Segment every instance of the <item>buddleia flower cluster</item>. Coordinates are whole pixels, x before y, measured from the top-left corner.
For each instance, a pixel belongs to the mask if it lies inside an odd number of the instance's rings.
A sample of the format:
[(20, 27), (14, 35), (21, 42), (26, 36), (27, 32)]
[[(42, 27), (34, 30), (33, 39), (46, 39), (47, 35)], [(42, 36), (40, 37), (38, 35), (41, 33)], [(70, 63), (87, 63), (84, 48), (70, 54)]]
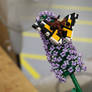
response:
[[(50, 40), (46, 39), (46, 38), (42, 32), (40, 32), (41, 39), (43, 40), (44, 48), (46, 52), (47, 59), (51, 65), (51, 69), (55, 74), (57, 79), (58, 78), (61, 82), (65, 82), (66, 81), (66, 77), (71, 74), (75, 72), (81, 72), (81, 70), (82, 70), (86, 71), (86, 67), (85, 67), (83, 62), (82, 59), (81, 54), (78, 54), (76, 49), (72, 42), (72, 40), (67, 42), (66, 39), (63, 38), (63, 41), (61, 45), (57, 45), (51, 42)], [(40, 15), (39, 18), (41, 17)], [(39, 20), (41, 20), (40, 18)]]

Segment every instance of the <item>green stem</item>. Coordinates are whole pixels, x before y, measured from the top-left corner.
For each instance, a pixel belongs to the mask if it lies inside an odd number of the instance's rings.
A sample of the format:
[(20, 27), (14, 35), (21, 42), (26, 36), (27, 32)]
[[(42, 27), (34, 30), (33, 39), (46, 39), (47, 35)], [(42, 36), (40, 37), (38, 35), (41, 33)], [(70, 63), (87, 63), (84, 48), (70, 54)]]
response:
[(75, 89), (72, 90), (76, 90), (71, 92), (75, 92), (82, 92), (82, 91), (78, 82), (74, 74), (72, 73), (70, 76), (75, 86)]

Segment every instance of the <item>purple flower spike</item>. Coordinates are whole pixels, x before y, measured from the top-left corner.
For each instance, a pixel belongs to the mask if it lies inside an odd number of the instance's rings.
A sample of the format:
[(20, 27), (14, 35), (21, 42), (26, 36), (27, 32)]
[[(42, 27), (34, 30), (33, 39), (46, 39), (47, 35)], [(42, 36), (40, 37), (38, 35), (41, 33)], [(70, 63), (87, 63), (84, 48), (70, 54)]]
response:
[(77, 51), (75, 50), (73, 50), (73, 54), (76, 55), (77, 55)]
[(44, 14), (48, 15), (48, 11), (44, 11)]
[(51, 60), (52, 59), (48, 56), (47, 58), (49, 62)]
[(54, 74), (58, 74), (58, 70), (53, 71), (56, 73)]
[(60, 46), (55, 47), (59, 50), (63, 47)]
[(66, 68), (66, 64), (64, 64), (60, 66), (62, 67), (60, 68), (65, 69)]
[(77, 72), (80, 72), (81, 71), (80, 67), (77, 66), (76, 69)]
[(55, 17), (55, 14), (53, 12), (51, 16), (54, 17)]
[(60, 58), (59, 56), (57, 59), (57, 62), (61, 62), (62, 60), (61, 56)]
[(65, 65), (69, 65), (69, 61), (67, 60), (65, 61), (64, 62)]
[(74, 58), (74, 60), (77, 59), (78, 56), (74, 56), (73, 60)]
[(65, 47), (65, 49), (63, 49), (63, 52), (66, 53), (68, 51)]
[(73, 45), (71, 44), (68, 46), (71, 48), (73, 48)]
[(51, 16), (52, 15), (51, 12), (48, 12), (48, 16)]
[(45, 48), (43, 49), (47, 49), (48, 48), (47, 45), (42, 46)]
[(71, 56), (69, 54), (67, 57), (68, 60), (71, 60)]
[[(86, 68), (83, 63), (81, 58), (81, 54), (78, 54), (76, 49), (74, 45), (73, 47), (72, 39), (70, 42), (66, 41), (66, 39), (65, 38), (61, 38), (62, 40), (62, 44), (58, 45), (54, 43), (52, 43), (49, 37), (47, 38), (45, 34), (45, 32), (41, 32), (46, 30), (43, 30), (44, 28), (39, 25), (40, 29), (41, 27), (43, 29), (38, 33), (40, 33), (41, 39), (43, 40), (44, 48), (45, 49), (47, 58), (51, 66), (51, 71), (53, 71), (58, 79), (62, 82), (65, 82), (66, 81), (66, 77), (74, 72), (80, 72), (82, 70), (86, 71)], [(43, 11), (45, 12), (41, 12), (39, 16), (36, 19), (37, 23), (38, 21), (42, 21), (43, 19), (53, 23), (55, 22), (51, 20), (53, 20), (57, 17), (53, 12)], [(51, 18), (52, 16), (53, 18), (53, 19)], [(53, 33), (50, 34), (53, 35)], [(48, 24), (47, 21), (46, 23)], [(67, 76), (66, 74), (67, 71)]]
[(65, 52), (61, 52), (63, 53), (60, 53), (61, 57), (64, 57), (65, 56)]
[(40, 11), (39, 16), (42, 16), (44, 14), (41, 12)]
[(55, 67), (59, 68), (57, 67), (61, 66), (59, 64), (55, 64)]
[(86, 68), (88, 67), (84, 66), (81, 68), (85, 71), (88, 69)]
[(58, 72), (59, 75), (62, 75), (63, 73), (62, 69), (61, 71), (60, 69)]
[(53, 54), (55, 56), (57, 56), (58, 52), (56, 51), (54, 51)]
[(42, 16), (43, 15), (46, 13), (42, 12)]
[(53, 46), (51, 46), (50, 49), (52, 51), (56, 48)]
[(55, 64), (53, 63), (50, 64), (54, 67), (55, 67)]
[(35, 20), (39, 21), (40, 20), (39, 16), (35, 18), (37, 19)]
[(71, 55), (71, 59), (74, 59), (74, 55)]
[(77, 64), (81, 66), (83, 65), (81, 61), (78, 61)]
[(60, 77), (59, 81), (60, 79), (60, 81), (65, 83), (66, 81), (67, 80), (63, 77)]
[(54, 59), (53, 57), (53, 61), (56, 62), (57, 60), (56, 56)]
[(66, 42), (64, 46), (66, 49), (69, 48), (69, 46)]
[(72, 61), (72, 65), (75, 66), (76, 66), (77, 63), (74, 61)]
[(79, 53), (78, 56), (81, 57), (82, 57), (81, 53)]
[(73, 50), (69, 50), (69, 53), (72, 54), (73, 54)]
[(73, 68), (71, 67), (67, 70), (71, 73), (73, 72)]
[(48, 52), (46, 53), (47, 57), (50, 57), (50, 53)]
[(78, 57), (78, 61), (80, 62), (81, 61), (81, 57)]

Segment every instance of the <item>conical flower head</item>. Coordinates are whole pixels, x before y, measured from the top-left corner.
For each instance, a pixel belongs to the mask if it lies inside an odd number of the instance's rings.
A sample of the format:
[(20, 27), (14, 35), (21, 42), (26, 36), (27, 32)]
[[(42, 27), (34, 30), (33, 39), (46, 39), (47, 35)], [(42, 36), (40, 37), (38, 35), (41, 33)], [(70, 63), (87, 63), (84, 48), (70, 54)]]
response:
[[(66, 81), (66, 77), (71, 74), (75, 72), (80, 72), (82, 70), (86, 70), (86, 66), (85, 68), (83, 61), (82, 63), (81, 55), (77, 53), (77, 51), (75, 47), (72, 42), (72, 40), (70, 41), (66, 41), (66, 39), (62, 38), (62, 42), (63, 41), (61, 45), (57, 45), (53, 43), (48, 39), (47, 39), (43, 33), (41, 32), (39, 32), (42, 40), (43, 40), (43, 42), (44, 46), (43, 46), (46, 52), (46, 55), (48, 60), (51, 65), (51, 70), (55, 73), (56, 77), (57, 78), (61, 81), (64, 82)], [(44, 19), (46, 19), (51, 15), (46, 12), (45, 12), (39, 16), (40, 19), (38, 20), (41, 20), (42, 16), (45, 14), (47, 18)]]
[(52, 43), (52, 42), (47, 39), (45, 39), (45, 37), (41, 32), (40, 34), (43, 41), (46, 53), (47, 58), (49, 62), (50, 63), (52, 68), (50, 69), (54, 72), (55, 72), (57, 79), (58, 77), (60, 81), (65, 82), (67, 76), (71, 74), (72, 73), (76, 72), (80, 72), (81, 70), (85, 70), (86, 68), (83, 63), (81, 58), (80, 54), (77, 53), (77, 51), (73, 45), (72, 41), (68, 42), (64, 39), (63, 38), (63, 42), (62, 45), (58, 46), (60, 45), (56, 45)]

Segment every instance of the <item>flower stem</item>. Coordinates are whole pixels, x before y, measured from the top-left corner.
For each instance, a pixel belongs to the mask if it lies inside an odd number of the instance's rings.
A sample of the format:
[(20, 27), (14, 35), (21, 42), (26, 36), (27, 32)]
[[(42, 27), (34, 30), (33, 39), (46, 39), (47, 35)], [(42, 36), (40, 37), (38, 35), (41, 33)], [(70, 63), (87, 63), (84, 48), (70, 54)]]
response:
[(71, 92), (82, 92), (82, 89), (81, 89), (79, 84), (74, 74), (72, 73), (70, 76), (75, 86), (75, 88), (73, 88)]

